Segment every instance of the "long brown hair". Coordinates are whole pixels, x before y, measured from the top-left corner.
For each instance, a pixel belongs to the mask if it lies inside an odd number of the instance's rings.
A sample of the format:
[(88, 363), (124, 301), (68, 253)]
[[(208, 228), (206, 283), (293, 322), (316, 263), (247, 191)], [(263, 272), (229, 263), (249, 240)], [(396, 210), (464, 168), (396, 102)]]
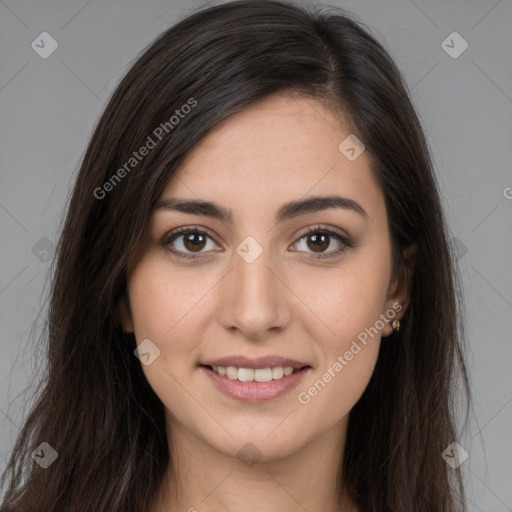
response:
[[(400, 267), (403, 249), (416, 242), (418, 250), (409, 306), (403, 319), (403, 328), (381, 347), (375, 370), (362, 397), (351, 411), (342, 470), (346, 484), (361, 508), (377, 512), (445, 512), (466, 509), (461, 472), (448, 467), (440, 453), (457, 438), (454, 401), (456, 377), (461, 376), (469, 407), (471, 396), (466, 369), (459, 278), (448, 243), (448, 234), (428, 146), (401, 74), (387, 52), (353, 16), (339, 8), (303, 6), (279, 1), (241, 0), (199, 10), (162, 33), (139, 57), (117, 87), (98, 122), (85, 153), (70, 198), (53, 268), (49, 309), (44, 338), (48, 365), (40, 391), (19, 435), (1, 482), (6, 492), (1, 510), (79, 512), (146, 511), (171, 461), (165, 433), (164, 408), (144, 377), (139, 360), (134, 356), (135, 338), (122, 331), (116, 309), (126, 290), (128, 270), (143, 242), (152, 208), (183, 157), (215, 124), (272, 92), (287, 90), (320, 100), (342, 115), (372, 157), (372, 170), (385, 196), (392, 243), (393, 273)], [(30, 454), (45, 441), (59, 454), (57, 459), (47, 470), (34, 463)], [(144, 157), (132, 162), (133, 152), (150, 145), (148, 137), (155, 144)]]

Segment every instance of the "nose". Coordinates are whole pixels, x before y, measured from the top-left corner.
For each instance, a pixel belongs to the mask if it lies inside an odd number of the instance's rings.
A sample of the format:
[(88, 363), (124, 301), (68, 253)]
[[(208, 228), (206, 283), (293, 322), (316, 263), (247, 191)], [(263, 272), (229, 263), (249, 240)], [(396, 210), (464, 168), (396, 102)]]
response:
[(261, 340), (272, 336), (286, 328), (290, 320), (291, 316), (286, 300), (290, 292), (284, 282), (284, 276), (279, 274), (279, 270), (272, 264), (270, 251), (265, 249), (254, 261), (248, 262), (236, 252), (233, 257), (233, 268), (226, 277), (221, 294), (221, 304), (219, 312), (219, 321), (224, 328), (231, 332), (238, 332), (244, 337), (254, 341)]

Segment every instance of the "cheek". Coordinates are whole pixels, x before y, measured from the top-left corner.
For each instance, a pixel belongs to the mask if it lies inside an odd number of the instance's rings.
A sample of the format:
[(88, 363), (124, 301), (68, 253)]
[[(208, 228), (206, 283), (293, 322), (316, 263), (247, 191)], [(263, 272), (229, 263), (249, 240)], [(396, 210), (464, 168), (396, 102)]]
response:
[[(372, 342), (365, 346), (358, 342), (349, 349), (341, 354), (334, 364), (330, 363), (320, 380), (324, 382), (329, 388), (324, 397), (325, 410), (330, 412), (336, 420), (347, 415), (360, 398), (369, 382), (377, 360), (380, 337), (377, 336)], [(323, 386), (317, 382), (316, 387)], [(351, 354), (351, 359), (347, 358), (348, 354)], [(330, 403), (332, 408), (328, 408)]]
[(326, 270), (313, 268), (306, 273), (303, 268), (302, 276), (298, 275), (293, 284), (294, 293), (305, 303), (313, 314), (306, 315), (311, 319), (308, 329), (315, 334), (314, 339), (324, 340), (326, 352), (332, 352), (333, 348), (340, 350), (361, 332), (375, 324), (383, 310), (386, 300), (390, 269), (390, 259), (385, 257), (378, 258), (379, 252), (369, 247), (349, 257), (336, 268)]
[(141, 363), (142, 370), (150, 386), (168, 410), (176, 411), (185, 407), (189, 398), (180, 383), (185, 382), (192, 367), (197, 341), (190, 333), (191, 322), (195, 303), (199, 308), (198, 300), (202, 294), (200, 289), (187, 285), (186, 280), (175, 272), (171, 272), (172, 268), (161, 255), (149, 252), (139, 262), (129, 279), (129, 296), (135, 336), (138, 345), (148, 338), (158, 347), (158, 356), (148, 365)]
[(138, 339), (150, 338), (163, 347), (176, 345), (170, 342), (193, 314), (196, 308), (201, 308), (200, 300), (209, 287), (207, 276), (203, 279), (185, 271), (176, 271), (163, 254), (152, 250), (139, 263), (130, 277), (129, 284), (130, 303), (136, 338)]
[(323, 354), (322, 363), (309, 380), (302, 386), (298, 397), (299, 403), (304, 404), (311, 412), (314, 408), (322, 417), (322, 424), (333, 424), (347, 415), (360, 398), (367, 386), (373, 373), (378, 356), (381, 339), (380, 330), (375, 329), (375, 319), (369, 322), (370, 315), (367, 308), (363, 312), (354, 310), (354, 316), (344, 322), (340, 322), (336, 332), (337, 336), (335, 340), (324, 340), (320, 343)]
[(358, 253), (357, 257), (347, 258), (346, 263), (329, 275), (319, 273), (311, 279), (303, 279), (300, 293), (305, 294), (308, 289), (308, 305), (317, 315), (310, 315), (309, 331), (318, 344), (323, 357), (320, 366), (315, 374), (301, 389), (304, 393), (300, 402), (304, 404), (308, 401), (324, 413), (324, 420), (334, 422), (347, 414), (359, 399), (367, 386), (375, 367), (379, 351), (383, 324), (380, 316), (385, 305), (390, 269), (390, 258), (386, 258), (385, 243), (381, 252), (375, 246), (366, 248)]
[(158, 348), (159, 356), (149, 365), (142, 365), (142, 369), (151, 386), (164, 403), (168, 406), (175, 402), (179, 404), (186, 396), (181, 397), (179, 383), (185, 381), (194, 370), (197, 363), (198, 351), (201, 344), (202, 326), (209, 318), (207, 309), (210, 305), (211, 299), (208, 295), (208, 291), (214, 289), (215, 277), (206, 271), (201, 276), (196, 269), (184, 269), (176, 270), (163, 255), (156, 251), (148, 251), (131, 274), (129, 281), (129, 294), (135, 337), (138, 344), (149, 338)]

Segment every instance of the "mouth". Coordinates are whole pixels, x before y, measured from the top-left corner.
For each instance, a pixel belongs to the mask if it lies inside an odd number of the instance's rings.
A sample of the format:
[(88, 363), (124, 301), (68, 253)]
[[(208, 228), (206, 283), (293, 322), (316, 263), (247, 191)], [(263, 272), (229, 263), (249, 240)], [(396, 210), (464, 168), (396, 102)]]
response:
[(280, 366), (260, 368), (251, 368), (231, 366), (221, 366), (199, 365), (221, 376), (224, 376), (232, 380), (237, 380), (241, 382), (257, 382), (261, 383), (268, 382), (275, 380), (279, 380), (290, 375), (294, 374), (311, 367), (307, 365), (299, 368), (295, 368), (291, 366)]
[(232, 398), (247, 402), (258, 402), (271, 400), (280, 396), (295, 388), (308, 372), (313, 369), (308, 364), (300, 367), (284, 366), (253, 368), (230, 366), (217, 366), (202, 364), (199, 366), (215, 384), (217, 389)]

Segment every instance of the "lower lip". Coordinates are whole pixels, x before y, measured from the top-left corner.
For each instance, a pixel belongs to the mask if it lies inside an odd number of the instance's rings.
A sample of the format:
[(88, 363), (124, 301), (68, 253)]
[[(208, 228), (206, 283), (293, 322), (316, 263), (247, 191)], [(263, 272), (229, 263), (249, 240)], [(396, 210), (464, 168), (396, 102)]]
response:
[(282, 378), (266, 382), (256, 382), (258, 381), (243, 382), (223, 376), (204, 366), (200, 366), (201, 370), (205, 372), (213, 381), (219, 389), (230, 397), (246, 402), (258, 402), (270, 400), (279, 397), (297, 386), (311, 368), (307, 367)]

